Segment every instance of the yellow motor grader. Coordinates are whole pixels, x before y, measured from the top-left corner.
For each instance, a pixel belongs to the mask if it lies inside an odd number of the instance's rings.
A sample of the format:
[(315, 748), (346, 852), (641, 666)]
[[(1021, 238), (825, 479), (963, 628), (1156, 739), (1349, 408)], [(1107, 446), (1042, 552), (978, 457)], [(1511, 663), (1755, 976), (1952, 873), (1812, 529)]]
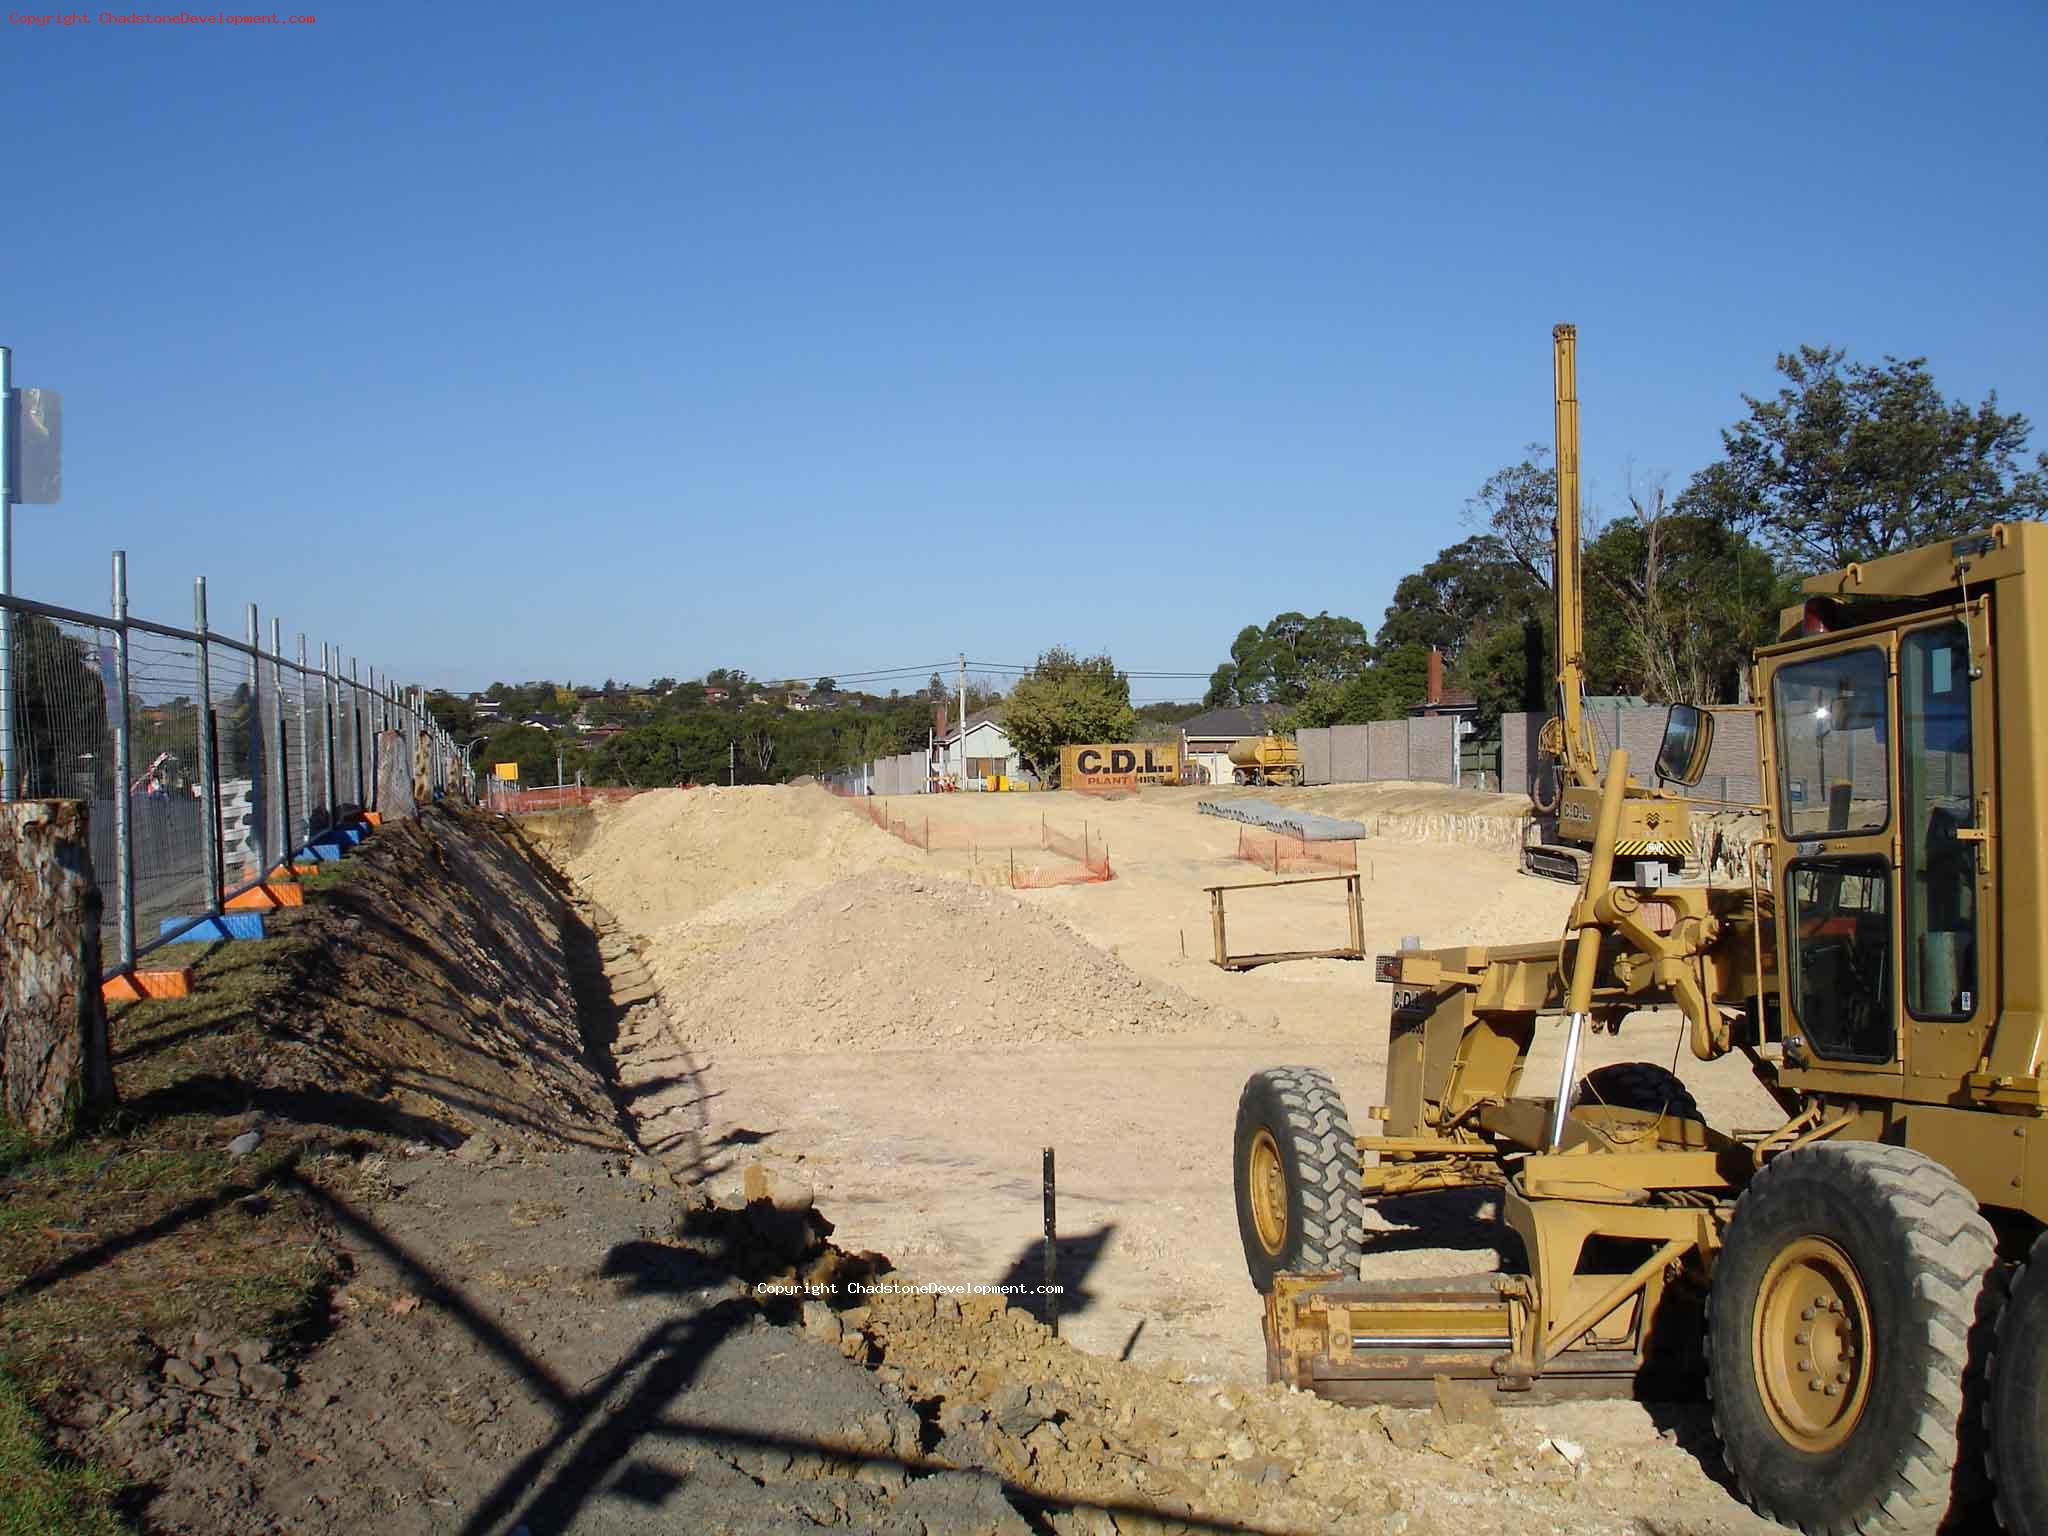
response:
[[(1275, 1378), (1339, 1401), (1425, 1399), (1440, 1376), (1492, 1384), (1504, 1402), (1579, 1394), (1695, 1391), (1702, 1364), (1728, 1468), (1757, 1510), (1809, 1532), (1931, 1531), (1952, 1518), (2048, 1536), (2048, 1236), (2048, 770), (2035, 753), (2034, 723), (2048, 708), (2048, 529), (2027, 523), (1814, 576), (1752, 671), (1766, 828), (1745, 883), (1675, 883), (1663, 862), (1617, 860), (1628, 762), (1616, 751), (1603, 774), (1590, 861), (1561, 941), (1401, 951), (1376, 961), (1393, 994), (1380, 1134), (1356, 1136), (1330, 1077), (1308, 1066), (1259, 1072), (1243, 1090), (1234, 1137), (1237, 1211)], [(1526, 1266), (1475, 1280), (1362, 1281), (1364, 1201), (1472, 1187), (1492, 1190)], [(1679, 1078), (1649, 1062), (1579, 1074), (1583, 1040), (1648, 1009), (1676, 1009), (1693, 1056), (1742, 1052), (1783, 1114), (1778, 1125), (1736, 1133), (1708, 1126)], [(1703, 771), (1714, 717), (1674, 705), (1656, 767), (1660, 779), (1694, 785)], [(1561, 1035), (1561, 1066), (1534, 1081), (1525, 1070), (1540, 1031)]]

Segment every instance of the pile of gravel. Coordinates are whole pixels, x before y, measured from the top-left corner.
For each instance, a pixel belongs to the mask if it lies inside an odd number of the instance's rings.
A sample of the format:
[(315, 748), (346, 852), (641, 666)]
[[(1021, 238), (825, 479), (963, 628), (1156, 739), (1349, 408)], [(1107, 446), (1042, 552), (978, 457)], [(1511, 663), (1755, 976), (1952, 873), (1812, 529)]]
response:
[(729, 1045), (764, 1052), (906, 1049), (932, 1044), (989, 1045), (1150, 1036), (1244, 1028), (1242, 1021), (1141, 976), (1044, 913), (1004, 891), (892, 871), (876, 871), (840, 881), (811, 893), (667, 990), (678, 1034), (692, 1045)]

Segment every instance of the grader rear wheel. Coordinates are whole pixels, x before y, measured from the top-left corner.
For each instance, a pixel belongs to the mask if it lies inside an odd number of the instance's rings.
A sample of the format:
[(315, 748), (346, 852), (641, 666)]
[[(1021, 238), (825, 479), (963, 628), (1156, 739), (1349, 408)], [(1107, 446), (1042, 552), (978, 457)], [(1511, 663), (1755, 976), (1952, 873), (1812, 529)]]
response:
[(1590, 1071), (1580, 1083), (1576, 1104), (1600, 1104), (1657, 1114), (1668, 1114), (1684, 1119), (1700, 1120), (1704, 1118), (1692, 1093), (1672, 1071), (1649, 1062), (1620, 1062)]
[(1815, 1145), (1782, 1155), (1759, 1172), (1738, 1203), (1712, 1276), (1707, 1335), (1714, 1418), (1730, 1471), (1758, 1511), (1809, 1533), (1933, 1532), (1973, 1492), (1977, 1382), (1969, 1361), (1994, 1255), (1992, 1235), (1972, 1198), (1943, 1166), (1910, 1149), (1863, 1143)]
[(1990, 1361), (1986, 1421), (1997, 1512), (2001, 1525), (2014, 1536), (2048, 1536), (2048, 1234), (2041, 1236), (2016, 1276), (1998, 1323), (1995, 1348)]
[(1285, 1272), (1357, 1274), (1362, 1248), (1363, 1207), (1358, 1150), (1339, 1092), (1324, 1071), (1300, 1066), (1268, 1069), (1252, 1076), (1241, 1094), (1235, 1133), (1234, 1178), (1240, 1233), (1250, 1277), (1259, 1292), (1271, 1291), (1274, 1275)]

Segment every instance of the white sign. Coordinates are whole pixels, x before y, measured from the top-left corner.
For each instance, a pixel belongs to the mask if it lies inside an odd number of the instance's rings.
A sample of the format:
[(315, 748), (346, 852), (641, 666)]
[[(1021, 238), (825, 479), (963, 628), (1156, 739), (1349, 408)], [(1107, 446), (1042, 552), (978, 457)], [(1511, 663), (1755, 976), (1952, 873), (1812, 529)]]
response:
[(15, 457), (9, 481), (16, 504), (53, 505), (61, 501), (62, 395), (56, 391), (37, 387), (11, 390), (16, 413), (10, 438)]

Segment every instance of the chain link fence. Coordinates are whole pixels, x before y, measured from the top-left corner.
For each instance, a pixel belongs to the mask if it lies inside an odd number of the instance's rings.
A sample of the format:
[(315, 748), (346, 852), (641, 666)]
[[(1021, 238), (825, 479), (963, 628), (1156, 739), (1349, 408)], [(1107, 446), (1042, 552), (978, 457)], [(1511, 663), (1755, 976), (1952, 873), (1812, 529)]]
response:
[(195, 583), (194, 625), (189, 629), (133, 618), (127, 611), (125, 555), (115, 554), (111, 614), (89, 614), (16, 596), (0, 597), (0, 799), (64, 798), (88, 801), (93, 873), (105, 896), (105, 950), (125, 972), (143, 955), (224, 911), (232, 899), (301, 856), (317, 856), (325, 836), (367, 811), (411, 815), (421, 768), (431, 793), (468, 793), (459, 749), (427, 713), (423, 694), (348, 665), (331, 645), (310, 656), (303, 635), (287, 656), (281, 621), (273, 618), (266, 648), (255, 604), (247, 610), (241, 639), (217, 632), (209, 624), (203, 578)]

